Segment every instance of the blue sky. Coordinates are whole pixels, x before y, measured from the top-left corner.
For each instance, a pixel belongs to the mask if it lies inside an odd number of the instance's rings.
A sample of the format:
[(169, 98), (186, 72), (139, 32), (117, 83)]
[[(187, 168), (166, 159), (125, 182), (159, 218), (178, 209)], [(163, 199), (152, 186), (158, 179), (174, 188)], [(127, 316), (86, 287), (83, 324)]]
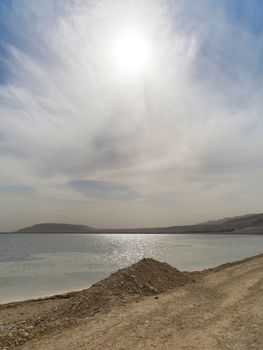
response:
[[(71, 0), (62, 1), (0, 0), (0, 159), (1, 163), (0, 182), (0, 229), (7, 230), (40, 222), (66, 222), (87, 224), (91, 226), (158, 226), (196, 222), (217, 217), (262, 211), (262, 180), (263, 122), (262, 118), (263, 70), (263, 2), (259, 0), (126, 1), (103, 0), (99, 1)], [(147, 39), (151, 48), (151, 69), (136, 77), (125, 76), (111, 60), (111, 49), (128, 22), (129, 28)]]

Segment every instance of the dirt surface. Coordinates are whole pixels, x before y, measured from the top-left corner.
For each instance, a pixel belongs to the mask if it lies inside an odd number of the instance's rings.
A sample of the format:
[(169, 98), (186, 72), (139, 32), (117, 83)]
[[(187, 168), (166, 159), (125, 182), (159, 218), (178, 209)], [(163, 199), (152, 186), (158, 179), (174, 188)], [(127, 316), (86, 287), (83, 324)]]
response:
[(198, 273), (182, 273), (166, 264), (147, 259), (129, 268), (120, 271), (86, 291), (52, 299), (9, 304), (0, 307), (0, 349), (42, 350), (103, 349), (119, 350), (154, 349), (200, 349), (263, 350), (263, 255)]

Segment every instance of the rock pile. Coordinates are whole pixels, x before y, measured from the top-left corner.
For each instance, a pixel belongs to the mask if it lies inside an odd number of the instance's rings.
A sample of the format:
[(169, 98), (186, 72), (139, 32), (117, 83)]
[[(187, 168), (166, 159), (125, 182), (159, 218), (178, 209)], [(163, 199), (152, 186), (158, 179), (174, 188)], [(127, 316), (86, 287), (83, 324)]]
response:
[(88, 289), (82, 291), (62, 306), (56, 311), (56, 315), (60, 318), (64, 316), (69, 318), (74, 317), (80, 318), (94, 315), (102, 310), (107, 311), (110, 307), (122, 304), (133, 299), (140, 299), (145, 296), (157, 294), (167, 291), (172, 288), (179, 287), (194, 280), (189, 273), (181, 272), (166, 263), (159, 262), (150, 258), (145, 258), (131, 266), (120, 270), (103, 280), (97, 283)]
[[(41, 315), (37, 315), (22, 322), (18, 321), (9, 326), (0, 324), (0, 350), (8, 350), (35, 338), (78, 323), (84, 318), (88, 317), (92, 317), (98, 313), (106, 312), (114, 307), (126, 304), (133, 301), (140, 301), (144, 296), (154, 295), (157, 300), (157, 295), (170, 289), (181, 286), (193, 281), (193, 275), (186, 272), (181, 272), (166, 263), (159, 262), (153, 259), (148, 258), (142, 260), (131, 266), (120, 270), (114, 273), (107, 278), (80, 292), (73, 293), (69, 293), (68, 298), (60, 304), (49, 311)], [(60, 298), (58, 296), (53, 298)]]

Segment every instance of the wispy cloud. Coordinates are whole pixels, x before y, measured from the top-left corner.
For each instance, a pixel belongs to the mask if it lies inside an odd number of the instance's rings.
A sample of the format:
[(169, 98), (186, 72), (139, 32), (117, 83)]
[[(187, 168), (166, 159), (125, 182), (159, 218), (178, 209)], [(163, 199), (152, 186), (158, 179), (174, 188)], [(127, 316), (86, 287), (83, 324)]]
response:
[(132, 189), (125, 185), (121, 184), (103, 181), (85, 180), (71, 180), (68, 184), (71, 188), (77, 191), (82, 193), (86, 196), (91, 199), (99, 199), (103, 200), (107, 199), (111, 201), (120, 200), (129, 200), (134, 199), (138, 196)]
[[(0, 179), (2, 186), (10, 186), (14, 183), (24, 183), (35, 190), (40, 200), (49, 198), (51, 207), (56, 207), (55, 200), (86, 200), (90, 196), (99, 200), (102, 207), (114, 199), (128, 203), (131, 198), (136, 199), (140, 214), (131, 206), (127, 209), (127, 224), (142, 222), (141, 212), (146, 213), (150, 225), (149, 211), (155, 216), (158, 207), (160, 224), (174, 222), (174, 212), (185, 221), (194, 221), (197, 216), (205, 218), (231, 210), (235, 213), (260, 210), (261, 190), (254, 194), (254, 186), (261, 187), (259, 179), (263, 172), (262, 157), (263, 143), (262, 139), (263, 125), (262, 115), (263, 41), (261, 26), (262, 3), (256, 0), (215, 2), (210, 0), (188, 1), (118, 1), (106, 0), (90, 2), (78, 0), (58, 2), (51, 0), (43, 2), (16, 0), (0, 4), (0, 157), (2, 172)], [(135, 80), (128, 80), (110, 62), (110, 47), (114, 36), (129, 22), (145, 31), (151, 40), (154, 54), (154, 69), (147, 75)], [(241, 194), (250, 199), (245, 203), (236, 203)], [(216, 202), (214, 211), (210, 201)], [(228, 204), (223, 203), (227, 196)]]
[(33, 193), (33, 189), (32, 187), (18, 184), (13, 184), (15, 185), (0, 185), (0, 193), (20, 195), (23, 194), (23, 195), (27, 194), (31, 195)]

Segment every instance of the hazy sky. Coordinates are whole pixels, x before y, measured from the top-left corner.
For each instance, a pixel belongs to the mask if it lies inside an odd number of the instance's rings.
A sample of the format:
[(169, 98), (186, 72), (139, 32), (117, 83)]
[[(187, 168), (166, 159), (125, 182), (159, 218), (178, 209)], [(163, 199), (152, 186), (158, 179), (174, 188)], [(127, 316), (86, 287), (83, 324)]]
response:
[(263, 211), (263, 0), (190, 0), (184, 1), (122, 0), (0, 0), (0, 230), (8, 230), (43, 222), (58, 222), (77, 223), (100, 227), (116, 227), (161, 226), (197, 222), (212, 218)]

